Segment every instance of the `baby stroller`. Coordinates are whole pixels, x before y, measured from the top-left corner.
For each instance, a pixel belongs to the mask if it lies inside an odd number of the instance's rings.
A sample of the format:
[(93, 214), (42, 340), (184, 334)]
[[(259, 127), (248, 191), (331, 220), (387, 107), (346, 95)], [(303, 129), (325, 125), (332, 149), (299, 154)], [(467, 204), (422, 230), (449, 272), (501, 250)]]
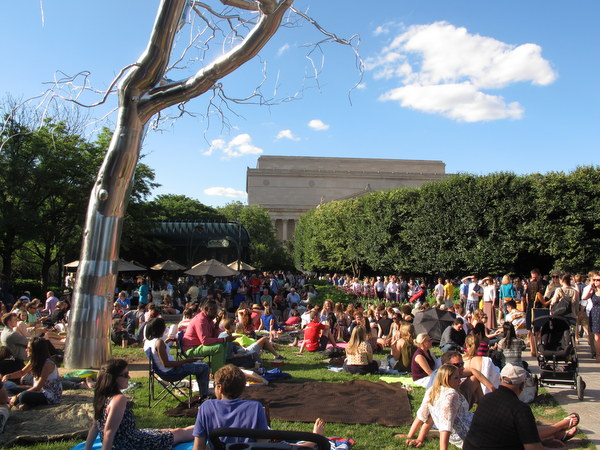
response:
[(583, 400), (585, 387), (585, 383), (580, 375), (578, 375), (578, 362), (575, 339), (575, 333), (568, 320), (559, 316), (550, 316), (541, 328), (538, 342), (537, 343), (537, 357), (540, 370), (540, 375), (539, 379), (540, 385), (566, 385), (576, 389), (579, 400)]

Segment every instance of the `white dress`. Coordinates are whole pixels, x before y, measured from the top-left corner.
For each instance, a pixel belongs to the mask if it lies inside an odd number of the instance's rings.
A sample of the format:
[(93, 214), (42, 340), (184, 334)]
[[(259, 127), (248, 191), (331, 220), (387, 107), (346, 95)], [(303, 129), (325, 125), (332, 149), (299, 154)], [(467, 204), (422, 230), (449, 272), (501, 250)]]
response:
[(473, 414), (469, 411), (469, 407), (467, 402), (463, 395), (454, 389), (441, 385), (441, 389), (433, 404), (429, 403), (431, 389), (427, 390), (417, 414), (417, 418), (425, 423), (430, 417), (433, 419), (434, 425), (439, 431), (449, 431), (450, 435), (449, 442), (459, 448), (462, 448), (464, 439), (468, 432), (472, 422)]

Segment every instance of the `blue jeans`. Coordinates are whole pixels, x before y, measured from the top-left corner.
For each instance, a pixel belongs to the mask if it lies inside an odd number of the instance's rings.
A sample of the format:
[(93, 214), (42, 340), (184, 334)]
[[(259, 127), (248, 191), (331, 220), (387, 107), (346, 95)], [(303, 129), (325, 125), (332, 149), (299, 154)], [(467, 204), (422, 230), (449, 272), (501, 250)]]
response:
[(209, 377), (210, 369), (208, 364), (198, 361), (190, 363), (187, 363), (180, 366), (171, 368), (169, 371), (164, 373), (167, 379), (170, 375), (174, 376), (195, 375), (200, 391), (200, 396), (206, 396), (209, 391)]

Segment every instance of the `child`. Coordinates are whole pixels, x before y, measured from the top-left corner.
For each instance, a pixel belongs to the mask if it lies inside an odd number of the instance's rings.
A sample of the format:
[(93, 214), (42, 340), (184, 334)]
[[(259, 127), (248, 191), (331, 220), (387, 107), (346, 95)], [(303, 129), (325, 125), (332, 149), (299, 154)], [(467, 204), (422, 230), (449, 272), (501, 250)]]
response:
[(231, 319), (225, 319), (220, 323), (221, 328), (225, 330), (219, 337), (233, 336), (237, 338), (232, 343), (230, 347), (233, 353), (233, 357), (239, 356), (243, 356), (250, 353), (254, 353), (259, 354), (265, 349), (274, 355), (276, 360), (281, 360), (285, 358), (277, 352), (272, 344), (266, 336), (256, 340), (249, 337), (243, 334), (243, 324), (238, 324), (236, 329), (235, 322)]

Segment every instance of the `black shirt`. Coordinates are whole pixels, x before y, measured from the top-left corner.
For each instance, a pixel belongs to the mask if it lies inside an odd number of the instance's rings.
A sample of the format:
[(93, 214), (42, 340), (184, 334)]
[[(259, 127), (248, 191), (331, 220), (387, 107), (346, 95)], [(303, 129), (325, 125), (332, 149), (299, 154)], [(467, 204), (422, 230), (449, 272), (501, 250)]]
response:
[(482, 398), (476, 411), (469, 431), (464, 441), (463, 450), (475, 450), (498, 449), (509, 450), (524, 449), (523, 444), (538, 443), (540, 439), (533, 414), (529, 406), (519, 400), (516, 394), (511, 390), (501, 385), (496, 391), (486, 395)]
[(381, 327), (382, 335), (385, 336), (389, 336), (390, 332), (390, 329), (393, 322), (393, 320), (389, 318), (382, 318), (377, 322), (380, 327)]

